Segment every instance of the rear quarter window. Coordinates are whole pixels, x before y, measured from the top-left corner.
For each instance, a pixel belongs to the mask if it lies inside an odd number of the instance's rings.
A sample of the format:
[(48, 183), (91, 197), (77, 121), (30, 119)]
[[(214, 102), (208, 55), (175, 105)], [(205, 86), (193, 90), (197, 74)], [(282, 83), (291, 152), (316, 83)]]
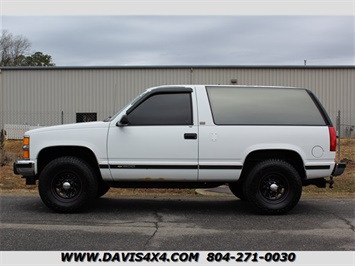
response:
[(220, 125), (313, 125), (318, 126), (326, 124), (320, 112), (312, 99), (306, 90), (301, 89), (285, 88), (229, 87), (212, 87), (206, 87), (210, 103), (212, 113), (215, 124)]

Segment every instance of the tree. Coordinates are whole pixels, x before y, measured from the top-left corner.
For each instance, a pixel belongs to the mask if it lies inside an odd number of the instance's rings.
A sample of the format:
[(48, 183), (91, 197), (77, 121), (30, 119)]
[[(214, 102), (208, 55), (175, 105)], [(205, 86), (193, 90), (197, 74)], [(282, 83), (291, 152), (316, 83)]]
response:
[(28, 56), (24, 57), (22, 62), (21, 65), (24, 66), (54, 66), (56, 65), (52, 62), (52, 58), (50, 55), (44, 54), (41, 52), (36, 52), (30, 56)]
[(31, 46), (31, 42), (25, 37), (20, 35), (14, 36), (6, 30), (3, 30), (0, 39), (0, 66), (52, 66), (56, 65), (52, 62), (52, 58), (50, 55), (44, 54), (41, 52), (36, 52), (31, 55), (27, 55), (28, 51)]
[(30, 41), (26, 38), (22, 36), (14, 36), (6, 30), (3, 30), (2, 33), (0, 40), (1, 56), (1, 66), (14, 66), (19, 65), (19, 64), (21, 60), (21, 56), (29, 49), (31, 45)]

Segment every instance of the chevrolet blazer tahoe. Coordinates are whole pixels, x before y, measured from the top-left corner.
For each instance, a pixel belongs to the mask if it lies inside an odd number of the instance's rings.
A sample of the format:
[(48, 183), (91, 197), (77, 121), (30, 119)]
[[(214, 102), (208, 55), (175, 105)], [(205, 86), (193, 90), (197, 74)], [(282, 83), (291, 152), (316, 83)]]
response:
[(171, 188), (206, 188), (228, 184), (231, 191), (236, 197), (249, 203), (257, 212), (265, 214), (282, 214), (291, 210), (299, 201), (302, 191), (302, 186), (313, 185), (324, 187), (336, 176), (340, 175), (344, 172), (346, 165), (334, 161), (336, 149), (336, 133), (331, 121), (322, 105), (311, 91), (304, 88), (282, 87), (206, 85), (177, 85), (149, 88), (111, 118), (103, 121), (54, 126), (32, 130), (25, 133), (23, 144), (23, 159), (14, 162), (14, 172), (23, 176), (28, 184), (35, 184), (38, 179), (39, 194), (45, 205), (57, 212), (74, 212), (80, 210), (91, 201), (103, 195), (112, 187)]

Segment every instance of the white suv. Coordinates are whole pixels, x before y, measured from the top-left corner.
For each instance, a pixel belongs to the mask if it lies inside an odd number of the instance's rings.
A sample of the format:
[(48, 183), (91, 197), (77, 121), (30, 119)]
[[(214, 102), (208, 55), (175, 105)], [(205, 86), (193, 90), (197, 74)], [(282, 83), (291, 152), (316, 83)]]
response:
[(23, 175), (29, 184), (34, 184), (39, 178), (39, 193), (44, 203), (53, 210), (63, 212), (77, 211), (89, 201), (106, 193), (110, 187), (206, 188), (228, 183), (231, 190), (238, 198), (247, 200), (259, 213), (280, 214), (291, 210), (299, 201), (303, 186), (312, 184), (324, 188), (327, 182), (324, 177), (341, 175), (345, 168), (345, 164), (334, 162), (336, 146), (336, 133), (329, 118), (324, 109), (313, 93), (305, 89), (286, 87), (179, 85), (157, 87), (148, 89), (115, 115), (106, 121), (64, 125), (37, 129), (26, 132), (24, 139), (24, 159), (14, 163), (14, 172)]

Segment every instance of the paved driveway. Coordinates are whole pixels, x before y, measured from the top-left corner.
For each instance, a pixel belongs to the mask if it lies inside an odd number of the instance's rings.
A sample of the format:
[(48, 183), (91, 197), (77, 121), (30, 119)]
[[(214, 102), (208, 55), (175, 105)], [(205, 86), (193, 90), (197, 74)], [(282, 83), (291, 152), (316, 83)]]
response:
[(1, 250), (8, 250), (247, 250), (290, 250), (294, 251), (303, 250), (355, 250), (354, 215), (355, 199), (302, 199), (293, 211), (286, 215), (278, 216), (264, 216), (251, 213), (248, 204), (233, 197), (209, 197), (205, 196), (160, 198), (148, 197), (131, 197), (127, 198), (107, 197), (98, 200), (93, 206), (82, 213), (74, 214), (60, 214), (52, 212), (44, 206), (38, 196), (22, 196), (2, 195), (1, 200)]

